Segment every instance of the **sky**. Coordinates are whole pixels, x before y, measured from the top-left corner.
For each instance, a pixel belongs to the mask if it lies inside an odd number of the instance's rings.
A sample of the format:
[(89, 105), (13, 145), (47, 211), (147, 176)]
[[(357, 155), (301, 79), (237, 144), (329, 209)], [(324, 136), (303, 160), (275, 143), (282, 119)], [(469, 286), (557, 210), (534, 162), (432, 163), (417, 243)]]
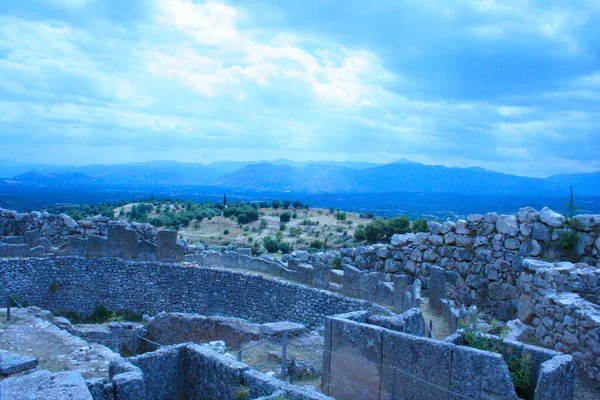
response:
[(80, 164), (167, 160), (207, 163), (218, 160), (271, 160), (276, 159), (390, 162), (402, 157), (425, 163), (464, 167), (477, 166), (513, 174), (544, 177), (552, 174), (600, 171), (600, 23), (600, 2), (596, 0), (436, 0), (301, 0), (255, 1), (125, 0), (1, 0), (0, 9), (0, 158), (33, 163)]

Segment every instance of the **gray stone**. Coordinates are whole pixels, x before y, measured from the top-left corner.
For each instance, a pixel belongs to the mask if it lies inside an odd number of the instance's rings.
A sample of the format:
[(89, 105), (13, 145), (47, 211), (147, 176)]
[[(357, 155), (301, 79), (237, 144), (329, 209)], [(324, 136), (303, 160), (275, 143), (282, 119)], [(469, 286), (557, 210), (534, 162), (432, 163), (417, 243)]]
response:
[(252, 256), (252, 249), (250, 248), (237, 248), (236, 252), (240, 255)]
[(533, 223), (532, 234), (532, 238), (536, 240), (545, 241), (546, 241), (550, 240), (551, 236), (551, 232), (549, 227), (540, 222), (535, 222)]
[(517, 219), (515, 215), (500, 215), (496, 223), (496, 228), (498, 232), (507, 235), (512, 236), (516, 236), (519, 230), (519, 225), (518, 227)]
[(153, 261), (157, 259), (157, 245), (153, 243), (148, 240), (144, 240), (139, 243), (139, 259), (147, 261)]
[[(182, 261), (184, 253), (183, 246), (177, 243), (177, 231), (173, 230), (160, 230), (156, 236), (157, 240), (157, 259), (160, 261), (173, 262), (177, 262)], [(109, 237), (109, 247), (110, 245), (110, 235)]]
[(430, 274), (431, 276), (429, 286), (429, 303), (431, 308), (440, 312), (442, 309), (441, 299), (446, 297), (446, 277), (445, 270), (439, 267), (430, 267)]
[(444, 229), (442, 225), (438, 222), (434, 221), (427, 221), (427, 226), (430, 232), (435, 235), (440, 234), (442, 234)]
[(44, 248), (43, 246), (38, 246), (36, 247), (30, 248), (28, 252), (28, 257), (43, 257), (45, 253)]
[(534, 396), (534, 400), (572, 400), (574, 396), (576, 372), (575, 367), (575, 363), (572, 356), (568, 355), (559, 355), (541, 364)]
[(535, 271), (539, 269), (547, 268), (553, 268), (553, 264), (545, 261), (529, 259), (525, 259), (522, 264), (524, 269), (528, 271)]
[(343, 270), (332, 269), (330, 270), (329, 271), (329, 275), (328, 279), (330, 283), (331, 282), (341, 284), (343, 283), (344, 275), (344, 274)]
[(92, 400), (92, 397), (83, 378), (79, 372), (72, 371), (55, 373), (54, 374), (44, 370), (40, 370), (30, 374), (6, 379), (0, 383), (0, 390), (3, 400), (20, 400), (24, 399), (31, 400)]
[(268, 323), (262, 324), (260, 328), (261, 333), (271, 336), (277, 335), (280, 336), (285, 332), (289, 335), (295, 335), (302, 332), (306, 331), (306, 326), (302, 324), (286, 321), (280, 322)]
[(25, 244), (26, 245), (24, 236), (7, 236), (3, 239), (6, 244), (14, 245)]
[(321, 262), (316, 262), (318, 263), (313, 264), (313, 275), (312, 284), (318, 287), (327, 288), (328, 284), (330, 268), (329, 265), (325, 264)]
[(87, 257), (103, 257), (107, 256), (108, 243), (108, 239), (97, 235), (88, 235)]
[(26, 231), (24, 234), (24, 238), (25, 242), (29, 247), (29, 248), (33, 248), (39, 246), (39, 238), (40, 234), (39, 230), (35, 229), (35, 230)]
[(139, 257), (140, 249), (139, 243), (138, 236), (136, 231), (132, 229), (125, 229), (123, 236), (124, 240), (122, 257), (126, 259), (134, 259)]
[(28, 250), (28, 246), (25, 244), (10, 244), (0, 243), (0, 257), (23, 257), (27, 256)]
[(221, 265), (228, 268), (237, 268), (238, 266), (238, 260), (239, 254), (238, 252), (226, 251), (221, 254)]
[(577, 215), (573, 218), (577, 227), (577, 229), (588, 232), (600, 227), (600, 215), (585, 214)]
[(393, 277), (394, 289), (394, 307), (397, 312), (401, 312), (405, 309), (404, 306), (404, 294), (408, 288), (408, 277), (405, 275), (398, 275)]
[(239, 254), (238, 259), (238, 268), (248, 270), (252, 268), (253, 261), (252, 257), (247, 255)]
[(343, 290), (345, 294), (356, 297), (360, 296), (361, 291), (360, 284), (360, 270), (350, 265), (346, 264), (343, 267), (344, 276), (343, 274)]
[(415, 233), (408, 233), (406, 234), (394, 234), (392, 237), (390, 242), (393, 246), (402, 247), (414, 241), (415, 237)]
[(0, 351), (0, 375), (6, 376), (15, 374), (34, 368), (38, 365), (38, 361), (35, 357), (25, 356), (20, 355), (4, 351)]
[(49, 253), (52, 252), (52, 243), (47, 238), (43, 237), (39, 239), (39, 245), (41, 245), (44, 249), (45, 253)]
[(125, 235), (126, 225), (122, 223), (114, 222), (110, 222), (107, 227), (108, 231), (107, 255), (110, 257), (123, 257), (123, 249), (125, 242)]
[(545, 207), (540, 211), (539, 216), (540, 220), (545, 224), (552, 227), (558, 228), (562, 227), (566, 219), (564, 216), (554, 211), (547, 207)]

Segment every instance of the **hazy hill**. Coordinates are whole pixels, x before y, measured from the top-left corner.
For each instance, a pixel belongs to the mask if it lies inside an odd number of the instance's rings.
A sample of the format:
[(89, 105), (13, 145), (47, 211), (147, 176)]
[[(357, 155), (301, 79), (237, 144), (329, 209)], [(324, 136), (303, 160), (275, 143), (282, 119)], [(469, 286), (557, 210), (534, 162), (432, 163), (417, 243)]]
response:
[[(453, 168), (425, 165), (417, 163), (394, 163), (361, 170), (321, 165), (313, 165), (302, 167), (279, 166), (270, 164), (249, 165), (236, 172), (223, 177), (216, 182), (227, 187), (254, 190), (281, 190), (334, 193), (339, 192), (371, 193), (394, 192), (410, 192), (437, 193), (448, 192), (469, 195), (536, 195), (552, 193), (565, 193), (564, 186), (568, 192), (569, 175), (553, 179), (530, 178), (500, 173), (479, 168)], [(578, 195), (600, 195), (600, 185), (595, 184), (600, 173), (592, 174), (576, 174), (573, 184)]]

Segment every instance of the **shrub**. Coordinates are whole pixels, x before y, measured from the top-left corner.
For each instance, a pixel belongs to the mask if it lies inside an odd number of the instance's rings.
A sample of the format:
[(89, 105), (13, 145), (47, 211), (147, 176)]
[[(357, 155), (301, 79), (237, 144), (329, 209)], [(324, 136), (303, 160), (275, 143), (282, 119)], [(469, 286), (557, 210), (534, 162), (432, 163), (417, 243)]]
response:
[(412, 226), (412, 231), (413, 233), (424, 232), (429, 232), (429, 230), (427, 224), (427, 220), (423, 218), (420, 218), (413, 221)]
[(50, 284), (49, 288), (50, 292), (55, 292), (59, 290), (60, 286), (54, 279)]
[(246, 224), (248, 221), (248, 216), (245, 214), (239, 214), (237, 217), (237, 222), (240, 224)]
[(279, 209), (281, 206), (281, 202), (278, 200), (273, 200), (272, 203), (272, 208), (277, 209)]
[(250, 400), (250, 389), (242, 386), (237, 389), (235, 397), (235, 400)]
[(263, 230), (267, 228), (268, 224), (267, 220), (263, 218), (264, 219), (261, 219), (259, 227), (260, 230)]
[(223, 231), (223, 235), (228, 235), (230, 233), (229, 229), (226, 229)]
[(283, 208), (287, 210), (290, 206), (292, 203), (292, 202), (288, 200), (284, 200), (281, 204)]
[(291, 243), (287, 242), (283, 242), (279, 243), (279, 250), (284, 254), (288, 254), (292, 252), (293, 251), (293, 247)]
[(285, 223), (290, 221), (291, 219), (291, 213), (286, 211), (286, 212), (281, 213), (279, 217), (281, 222), (283, 222)]
[(263, 244), (265, 248), (268, 252), (274, 253), (278, 251), (279, 249), (279, 242), (271, 236), (266, 236), (268, 237), (263, 238)]

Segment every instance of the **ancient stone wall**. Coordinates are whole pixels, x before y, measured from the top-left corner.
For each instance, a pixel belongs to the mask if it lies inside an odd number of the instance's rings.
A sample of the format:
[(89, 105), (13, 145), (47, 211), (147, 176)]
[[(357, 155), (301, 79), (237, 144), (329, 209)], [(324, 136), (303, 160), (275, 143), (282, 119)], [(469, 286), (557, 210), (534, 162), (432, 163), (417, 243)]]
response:
[[(391, 330), (372, 324), (365, 312), (356, 312), (327, 318), (325, 334), (324, 369), (322, 384), (323, 392), (339, 400), (384, 399), (408, 399), (431, 400), (454, 398), (518, 399), (507, 366), (500, 354), (482, 351), (461, 345), (461, 337), (458, 333), (446, 341), (440, 342)], [(575, 367), (573, 358), (556, 352), (515, 342), (504, 342), (518, 354), (530, 355), (531, 362), (531, 398), (554, 400), (573, 400)]]
[[(522, 322), (533, 325), (533, 334), (543, 345), (554, 348), (559, 351), (572, 354), (581, 369), (592, 379), (600, 380), (600, 307), (597, 301), (600, 290), (598, 283), (600, 268), (596, 268), (568, 263), (550, 263), (525, 259), (523, 271), (518, 280), (517, 286), (521, 294), (519, 301), (519, 318)], [(583, 298), (582, 295), (594, 300), (595, 304)]]
[(0, 259), (0, 295), (15, 295), (20, 301), (56, 312), (68, 311), (89, 314), (100, 304), (111, 310), (125, 310), (153, 314), (161, 312), (192, 312), (208, 315), (217, 314), (247, 319), (252, 322), (292, 321), (311, 326), (323, 324), (325, 316), (350, 311), (371, 309), (373, 304), (325, 291), (258, 275), (189, 265), (154, 262), (130, 261), (113, 258), (54, 257), (56, 258), (42, 258)]
[[(34, 211), (27, 213), (19, 213), (13, 210), (8, 210), (0, 208), (0, 238), (7, 236), (22, 236), (26, 231), (38, 230), (41, 237), (46, 238), (50, 241), (52, 245), (57, 247), (66, 242), (67, 236), (85, 236), (94, 235), (106, 237), (108, 234), (108, 228), (110, 221), (108, 217), (97, 216), (87, 220), (77, 221), (67, 215), (63, 214), (56, 215), (43, 212)], [(157, 232), (156, 228), (150, 224), (144, 223), (131, 223), (125, 224), (130, 229), (136, 231), (141, 240), (148, 240), (154, 243)]]

